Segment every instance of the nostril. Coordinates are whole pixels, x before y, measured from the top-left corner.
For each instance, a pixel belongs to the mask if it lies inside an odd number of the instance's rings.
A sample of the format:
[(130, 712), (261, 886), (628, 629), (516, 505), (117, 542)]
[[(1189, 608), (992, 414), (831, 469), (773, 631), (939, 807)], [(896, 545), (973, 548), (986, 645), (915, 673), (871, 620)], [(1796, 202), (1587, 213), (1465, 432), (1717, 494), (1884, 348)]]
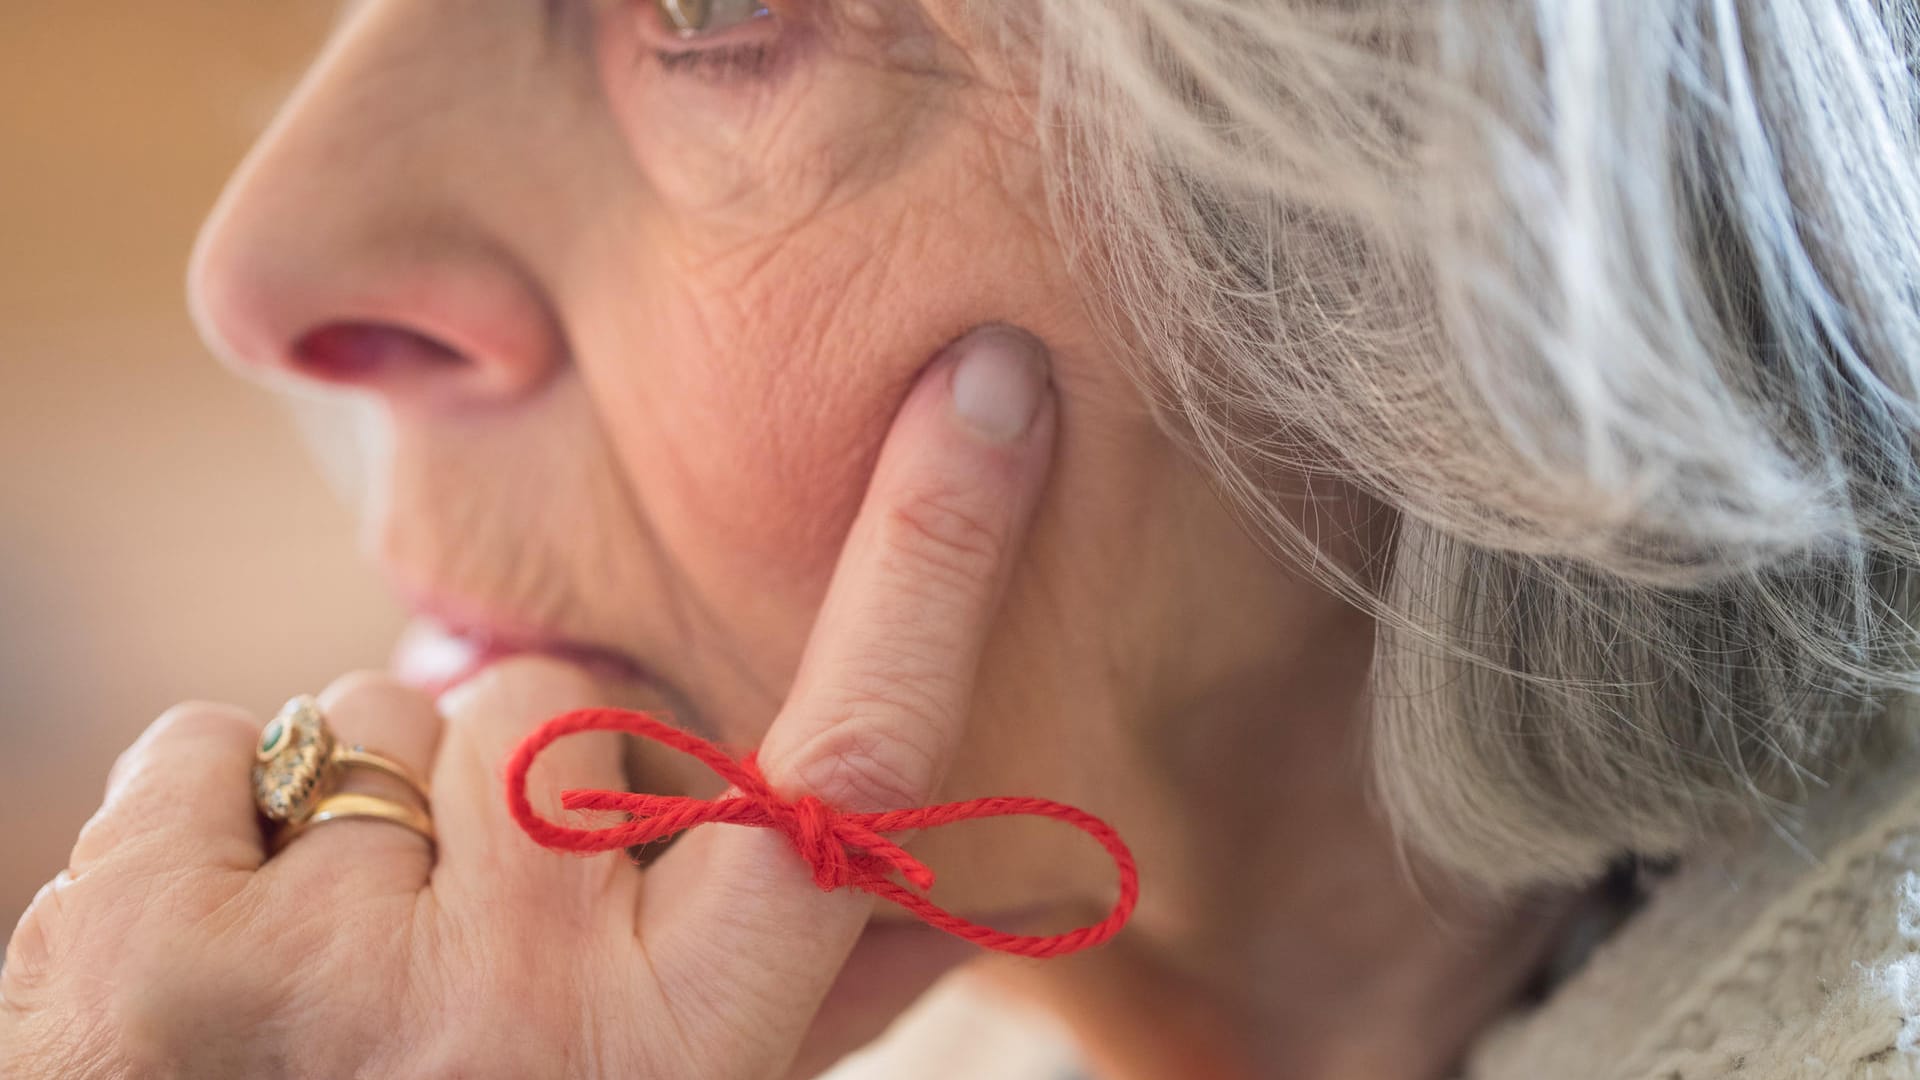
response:
[(429, 374), (438, 369), (454, 370), (468, 363), (460, 353), (437, 340), (404, 327), (375, 323), (331, 323), (308, 332), (296, 340), (289, 357), (294, 368), (313, 378), (342, 383), (367, 383), (393, 377)]

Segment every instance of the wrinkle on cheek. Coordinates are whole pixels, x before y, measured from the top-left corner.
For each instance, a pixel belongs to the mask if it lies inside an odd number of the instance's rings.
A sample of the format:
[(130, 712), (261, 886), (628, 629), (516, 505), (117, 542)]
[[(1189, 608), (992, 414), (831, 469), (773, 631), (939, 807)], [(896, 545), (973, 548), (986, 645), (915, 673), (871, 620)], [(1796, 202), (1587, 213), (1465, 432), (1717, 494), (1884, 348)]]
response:
[(893, 345), (903, 322), (890, 314), (882, 293), (901, 243), (894, 228), (858, 235), (840, 223), (815, 220), (719, 258), (680, 263), (669, 286), (652, 295), (654, 337), (664, 354), (653, 359), (671, 372), (651, 397), (673, 411), (660, 419), (665, 456), (675, 462), (672, 500), (700, 533), (719, 536), (787, 579), (823, 587), (860, 500), (895, 407), (926, 357)]
[[(744, 416), (754, 418), (751, 451), (740, 460), (758, 464), (746, 480), (755, 489), (744, 493), (751, 505), (778, 511), (778, 521), (765, 522), (769, 539), (819, 572), (829, 569), (858, 505), (884, 430), (882, 387), (876, 387), (870, 364), (862, 361), (863, 343), (853, 334), (835, 332), (840, 321), (830, 308), (791, 312), (791, 321), (774, 316), (761, 325), (799, 327), (798, 331), (760, 344), (767, 367), (748, 388)], [(780, 302), (787, 307), (806, 307), (797, 296)]]
[[(901, 274), (911, 284), (911, 271), (896, 264), (916, 254), (919, 229), (909, 227), (911, 208), (898, 214), (869, 212), (862, 224), (823, 215), (764, 233), (755, 243), (736, 246), (724, 256), (681, 262), (674, 290), (711, 358), (746, 357), (763, 364), (772, 392), (812, 394), (816, 382), (843, 389), (864, 385), (887, 364), (870, 359), (875, 332), (890, 322), (885, 288)], [(759, 339), (766, 338), (766, 351), (742, 353)]]

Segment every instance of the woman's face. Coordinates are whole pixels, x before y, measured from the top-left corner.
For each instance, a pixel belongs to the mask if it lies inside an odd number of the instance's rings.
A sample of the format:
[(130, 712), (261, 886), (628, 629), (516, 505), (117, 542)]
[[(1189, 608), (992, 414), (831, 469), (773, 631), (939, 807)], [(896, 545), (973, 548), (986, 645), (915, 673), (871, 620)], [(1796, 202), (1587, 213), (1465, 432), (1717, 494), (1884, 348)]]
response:
[[(191, 278), (195, 305), (210, 340), (233, 361), (372, 397), (388, 421), (365, 514), (374, 554), (421, 620), (399, 660), (425, 683), (446, 678), (434, 658), (507, 649), (588, 650), (642, 667), (683, 722), (740, 747), (755, 744), (778, 709), (884, 434), (909, 384), (942, 345), (982, 321), (1017, 323), (1050, 345), (1062, 416), (1052, 482), (981, 671), (970, 735), (946, 788), (952, 797), (1037, 793), (1113, 817), (1153, 864), (1157, 770), (1140, 762), (1138, 717), (1176, 705), (1228, 660), (1207, 641), (1247, 630), (1199, 613), (1245, 605), (1258, 558), (1195, 545), (1223, 516), (1163, 438), (1092, 327), (1047, 216), (1029, 98), (948, 8), (887, 0), (790, 0), (758, 18), (747, 0), (712, 0), (709, 33), (682, 40), (647, 0), (364, 0), (350, 10), (297, 96), (242, 169), (204, 233)], [(943, 877), (935, 899), (968, 915), (1055, 930), (1096, 917), (1110, 901), (1112, 867), (1070, 829), (983, 823), (929, 833), (915, 848)], [(857, 956), (853, 972), (886, 998), (954, 957), (898, 936)], [(1197, 659), (1170, 658), (1160, 645), (1171, 634)]]

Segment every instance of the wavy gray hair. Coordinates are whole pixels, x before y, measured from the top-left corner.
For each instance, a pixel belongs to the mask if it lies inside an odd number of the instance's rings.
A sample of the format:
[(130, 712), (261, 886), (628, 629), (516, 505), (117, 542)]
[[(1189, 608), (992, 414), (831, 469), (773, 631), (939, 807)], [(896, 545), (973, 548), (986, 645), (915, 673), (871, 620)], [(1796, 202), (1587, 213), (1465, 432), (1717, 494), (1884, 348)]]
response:
[[(1913, 594), (1920, 521), (1915, 385), (1920, 379), (1920, 26), (1911, 0), (1043, 0), (1039, 21), (1041, 125), (1054, 156), (1056, 207), (1166, 416), (1271, 541), (1380, 615), (1373, 735), (1381, 796), (1415, 850), (1494, 888), (1587, 876), (1620, 852), (1679, 852), (1735, 815), (1787, 805), (1888, 732), (1887, 701), (1917, 684)], [(1385, 564), (1341, 562), (1316, 497), (1354, 491), (1394, 515)]]

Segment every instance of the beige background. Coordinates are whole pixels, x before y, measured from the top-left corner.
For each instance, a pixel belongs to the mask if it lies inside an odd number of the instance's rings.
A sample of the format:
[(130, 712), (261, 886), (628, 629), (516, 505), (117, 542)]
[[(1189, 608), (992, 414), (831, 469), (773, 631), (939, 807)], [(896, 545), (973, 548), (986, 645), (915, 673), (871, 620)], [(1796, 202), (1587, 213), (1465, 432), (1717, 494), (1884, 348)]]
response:
[(7, 933), (39, 884), (62, 868), (73, 836), (94, 807), (113, 756), (171, 702), (194, 697), (228, 700), (262, 711), (349, 668), (381, 664), (399, 618), (353, 550), (351, 517), (317, 477), (279, 403), (214, 364), (187, 320), (183, 268), (199, 220), (324, 33), (332, 4), (313, 0), (0, 0), (0, 928)]

